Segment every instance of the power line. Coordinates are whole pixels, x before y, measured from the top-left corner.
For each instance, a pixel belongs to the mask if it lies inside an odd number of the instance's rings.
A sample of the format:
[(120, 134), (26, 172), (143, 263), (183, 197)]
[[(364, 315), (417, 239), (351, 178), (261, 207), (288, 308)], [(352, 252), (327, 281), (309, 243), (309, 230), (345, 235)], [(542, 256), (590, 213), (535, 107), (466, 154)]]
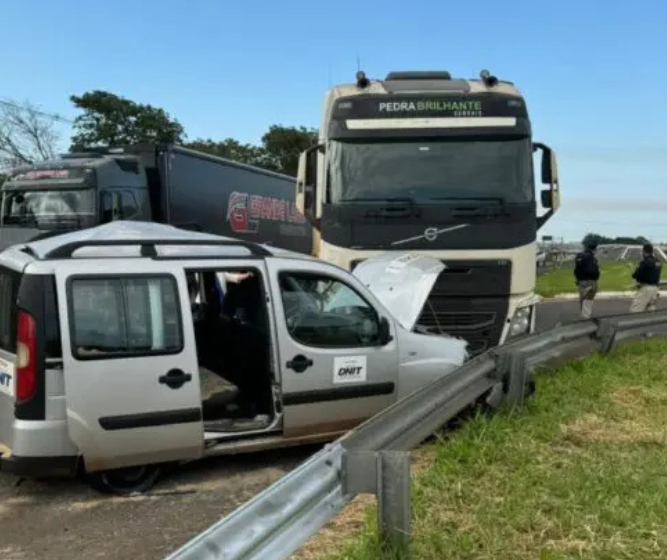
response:
[(13, 108), (19, 110), (33, 113), (53, 120), (69, 124), (73, 124), (72, 120), (66, 118), (56, 114), (46, 112), (30, 107), (23, 106), (13, 101), (9, 100), (5, 98), (0, 98), (0, 105)]

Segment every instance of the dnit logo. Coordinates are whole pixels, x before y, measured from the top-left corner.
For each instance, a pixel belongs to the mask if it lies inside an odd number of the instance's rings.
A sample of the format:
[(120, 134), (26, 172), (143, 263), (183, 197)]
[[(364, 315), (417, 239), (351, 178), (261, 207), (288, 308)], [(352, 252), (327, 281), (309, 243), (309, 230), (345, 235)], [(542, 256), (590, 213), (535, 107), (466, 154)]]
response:
[(233, 231), (237, 233), (256, 233), (259, 226), (259, 220), (250, 218), (249, 195), (245, 193), (234, 192), (230, 194), (228, 202), (227, 219)]

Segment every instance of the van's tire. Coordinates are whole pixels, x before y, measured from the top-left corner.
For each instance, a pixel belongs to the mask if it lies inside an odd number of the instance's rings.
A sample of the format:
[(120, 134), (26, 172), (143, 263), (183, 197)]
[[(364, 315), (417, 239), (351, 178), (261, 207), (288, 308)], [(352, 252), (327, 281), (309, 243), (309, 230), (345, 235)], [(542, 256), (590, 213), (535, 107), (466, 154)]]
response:
[(103, 493), (121, 495), (125, 496), (145, 493), (152, 488), (162, 472), (162, 467), (159, 465), (142, 465), (144, 466), (130, 467), (110, 470), (86, 474), (89, 483), (94, 489)]

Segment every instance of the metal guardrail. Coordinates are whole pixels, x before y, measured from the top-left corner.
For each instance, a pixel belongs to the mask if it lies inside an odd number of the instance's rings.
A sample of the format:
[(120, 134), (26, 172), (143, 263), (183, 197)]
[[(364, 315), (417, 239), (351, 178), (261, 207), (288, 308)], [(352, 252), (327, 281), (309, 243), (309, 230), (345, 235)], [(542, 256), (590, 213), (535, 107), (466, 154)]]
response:
[(325, 448), (251, 500), (171, 554), (166, 560), (285, 560), (340, 512), (357, 494), (368, 493), (378, 496), (378, 528), (382, 541), (393, 550), (408, 545), (410, 537), (410, 487), (409, 450), (418, 445), (459, 413), (482, 399), (493, 408), (521, 405), (534, 388), (531, 376), (538, 366), (555, 364), (595, 352), (609, 353), (620, 341), (651, 335), (667, 335), (667, 311), (614, 316), (570, 323), (545, 332), (526, 336), (491, 350), (471, 360), (447, 376), (434, 381), (397, 402)]

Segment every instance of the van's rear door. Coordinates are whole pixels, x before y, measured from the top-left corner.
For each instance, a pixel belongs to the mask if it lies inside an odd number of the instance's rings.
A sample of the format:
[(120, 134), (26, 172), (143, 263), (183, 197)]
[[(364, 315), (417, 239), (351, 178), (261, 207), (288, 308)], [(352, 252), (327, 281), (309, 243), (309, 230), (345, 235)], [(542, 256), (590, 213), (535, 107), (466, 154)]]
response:
[(0, 266), (0, 455), (4, 446), (11, 447), (13, 443), (12, 438), (15, 407), (15, 365), (17, 338), (16, 340), (17, 297), (21, 274), (3, 266)]
[(71, 438), (82, 454), (88, 471), (197, 458), (203, 454), (203, 426), (197, 358), (184, 271), (164, 262), (119, 259), (79, 262), (59, 263), (56, 278), (62, 336), (68, 429)]

